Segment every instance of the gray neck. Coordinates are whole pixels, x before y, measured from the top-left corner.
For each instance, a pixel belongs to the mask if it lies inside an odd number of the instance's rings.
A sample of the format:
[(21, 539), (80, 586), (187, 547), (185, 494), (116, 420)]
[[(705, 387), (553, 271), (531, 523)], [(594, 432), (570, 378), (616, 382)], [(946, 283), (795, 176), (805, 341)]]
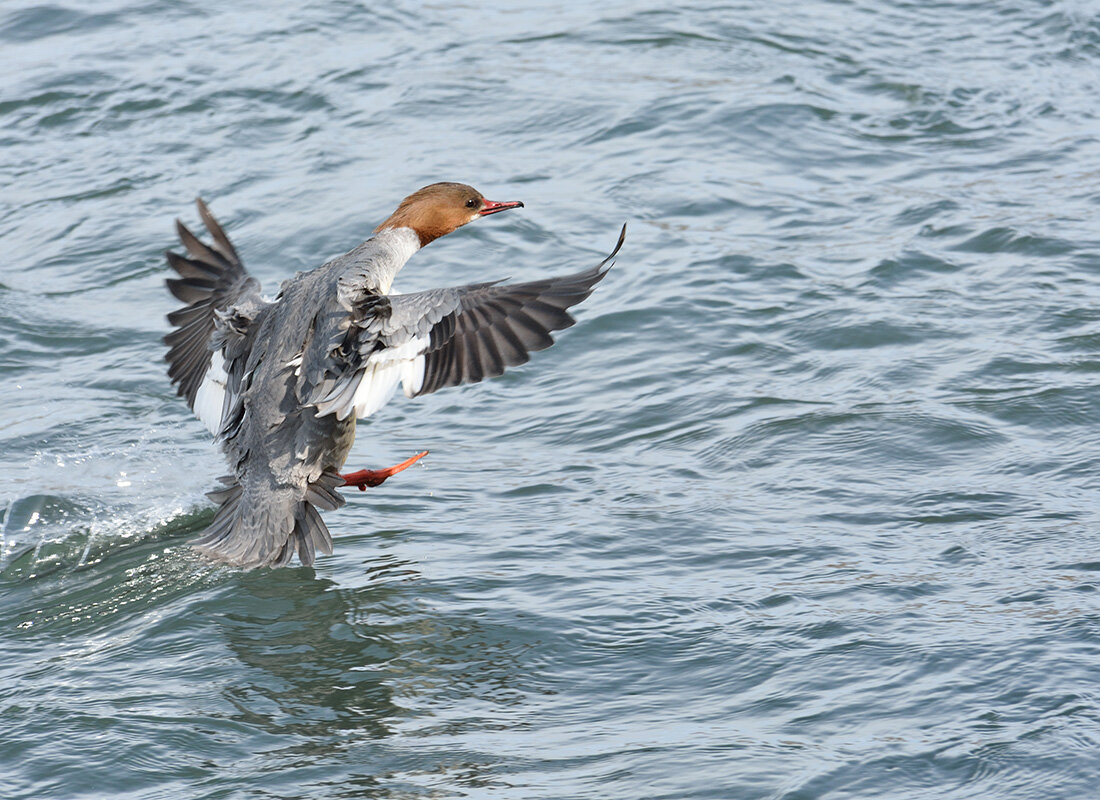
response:
[(345, 256), (349, 263), (340, 274), (338, 282), (338, 296), (342, 305), (349, 309), (367, 294), (389, 294), (395, 276), (414, 253), (420, 249), (420, 239), (414, 230), (408, 227), (384, 229)]
[(371, 288), (382, 294), (389, 293), (395, 277), (412, 255), (420, 249), (420, 238), (414, 230), (408, 227), (401, 227), (382, 230), (371, 239), (379, 249), (375, 270), (377, 285)]

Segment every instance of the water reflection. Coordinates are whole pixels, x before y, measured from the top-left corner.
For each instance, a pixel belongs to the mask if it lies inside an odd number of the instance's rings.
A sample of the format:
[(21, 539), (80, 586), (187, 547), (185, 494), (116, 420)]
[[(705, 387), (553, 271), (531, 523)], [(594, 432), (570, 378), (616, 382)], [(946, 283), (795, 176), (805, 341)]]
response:
[[(347, 785), (382, 796), (403, 782), (422, 783), (426, 776), (445, 774), (452, 783), (473, 787), (497, 781), (498, 760), (491, 753), (435, 742), (478, 731), (500, 730), (514, 724), (528, 696), (550, 692), (535, 666), (542, 643), (522, 619), (498, 611), (476, 616), (455, 613), (452, 586), (376, 576), (409, 575), (411, 565), (384, 557), (367, 565), (359, 585), (343, 587), (307, 568), (235, 574), (231, 591), (219, 592), (218, 602), (209, 604), (210, 624), (245, 670), (237, 669), (218, 692), (231, 709), (228, 719), (254, 730), (271, 744), (256, 755), (252, 768), (258, 771), (282, 770), (352, 761), (371, 765), (369, 771)], [(428, 740), (414, 761), (394, 753), (390, 739), (410, 736)]]
[[(391, 719), (401, 711), (393, 702), (393, 690), (387, 683), (386, 664), (400, 652), (399, 642), (379, 631), (353, 628), (347, 621), (354, 608), (333, 581), (316, 576), (310, 568), (240, 573), (234, 581), (237, 591), (226, 594), (217, 618), (217, 631), (241, 663), (252, 668), (242, 673), (248, 679), (225, 686), (222, 694), (237, 711), (237, 719), (272, 733), (306, 737), (300, 752), (324, 753), (340, 747), (345, 736), (382, 737), (391, 733)], [(395, 593), (383, 584), (372, 591), (382, 599)]]

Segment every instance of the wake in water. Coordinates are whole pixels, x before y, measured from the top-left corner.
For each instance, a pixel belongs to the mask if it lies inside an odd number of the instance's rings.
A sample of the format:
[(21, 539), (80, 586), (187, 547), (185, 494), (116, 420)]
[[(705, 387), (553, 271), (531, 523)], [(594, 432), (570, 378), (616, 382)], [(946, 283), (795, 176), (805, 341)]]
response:
[(102, 507), (92, 510), (60, 497), (48, 495), (32, 495), (12, 501), (4, 510), (0, 527), (0, 582), (38, 578), (62, 570), (73, 570), (101, 562), (113, 554), (139, 547), (144, 552), (154, 546), (167, 553), (177, 550), (183, 540), (209, 522), (212, 511), (198, 508), (197, 497), (194, 505), (138, 511)]
[(98, 563), (113, 553), (135, 548), (175, 550), (179, 540), (194, 534), (210, 521), (211, 511), (203, 495), (193, 492), (174, 497), (164, 493), (165, 479), (179, 455), (143, 436), (140, 441), (122, 448), (90, 448), (83, 452), (38, 451), (28, 466), (27, 486), (50, 487), (45, 491), (14, 494), (4, 500), (0, 512), (0, 581), (17, 581)]

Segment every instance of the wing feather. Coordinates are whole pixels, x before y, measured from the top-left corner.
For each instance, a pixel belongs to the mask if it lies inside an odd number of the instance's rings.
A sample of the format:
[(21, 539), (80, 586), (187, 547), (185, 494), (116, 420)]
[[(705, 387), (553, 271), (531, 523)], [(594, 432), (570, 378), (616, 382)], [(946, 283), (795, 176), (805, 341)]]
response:
[(247, 273), (232, 244), (203, 201), (199, 199), (197, 203), (199, 214), (213, 240), (212, 246), (204, 243), (177, 219), (177, 231), (188, 256), (169, 251), (166, 255), (168, 263), (181, 277), (166, 280), (169, 291), (186, 305), (168, 314), (168, 321), (175, 329), (163, 338), (169, 349), (166, 355), (169, 376), (179, 393), (213, 433), (219, 433), (221, 425), (217, 408), (224, 406), (228, 372), (234, 372), (234, 365), (219, 359), (215, 370), (212, 366), (213, 351), (228, 352), (228, 339), (244, 335), (248, 320), (265, 304), (260, 298), (258, 282)]
[[(432, 327), (428, 346), (423, 353), (423, 366), (418, 388), (409, 393), (416, 396), (463, 383), (471, 383), (502, 374), (505, 368), (525, 363), (531, 352), (547, 348), (553, 343), (552, 333), (576, 324), (567, 310), (587, 298), (606, 274), (625, 239), (625, 225), (612, 253), (595, 267), (576, 274), (512, 285), (485, 284), (390, 297), (392, 309), (391, 328), (408, 330), (427, 315), (426, 307), (434, 308), (439, 319)], [(404, 316), (404, 320), (399, 326), (396, 321)]]
[(352, 325), (327, 345), (312, 395), (308, 399), (322, 414), (333, 413), (339, 418), (368, 416), (390, 399), (400, 381), (407, 396), (418, 396), (463, 383), (473, 383), (502, 374), (506, 368), (527, 362), (530, 353), (553, 345), (552, 333), (576, 324), (568, 309), (586, 299), (607, 273), (625, 238), (625, 225), (613, 252), (597, 266), (575, 274), (517, 284), (486, 283), (400, 295), (371, 295), (351, 309)]

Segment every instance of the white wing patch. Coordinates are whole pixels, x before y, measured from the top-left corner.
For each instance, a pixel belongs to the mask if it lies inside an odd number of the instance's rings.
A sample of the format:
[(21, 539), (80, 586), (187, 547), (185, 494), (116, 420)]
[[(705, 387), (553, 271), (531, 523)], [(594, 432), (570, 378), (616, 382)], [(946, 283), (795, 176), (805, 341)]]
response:
[(403, 390), (406, 397), (413, 398), (423, 385), (425, 370), (425, 357), (422, 355), (416, 358), (402, 362), (401, 379)]
[(363, 372), (352, 400), (355, 418), (365, 418), (379, 410), (393, 397), (400, 379), (400, 363), (389, 362), (373, 364)]
[(228, 377), (224, 367), (224, 359), (221, 351), (215, 351), (212, 355), (211, 363), (195, 396), (194, 412), (212, 434), (217, 434), (221, 427), (226, 395), (226, 385)]
[[(407, 341), (398, 347), (387, 349), (373, 356), (361, 376), (351, 403), (356, 418), (363, 419), (381, 409), (395, 394), (398, 384), (402, 383), (405, 395), (412, 397), (423, 382), (424, 360), (422, 353), (429, 344), (428, 336)], [(346, 416), (340, 409), (336, 412), (339, 418)]]

